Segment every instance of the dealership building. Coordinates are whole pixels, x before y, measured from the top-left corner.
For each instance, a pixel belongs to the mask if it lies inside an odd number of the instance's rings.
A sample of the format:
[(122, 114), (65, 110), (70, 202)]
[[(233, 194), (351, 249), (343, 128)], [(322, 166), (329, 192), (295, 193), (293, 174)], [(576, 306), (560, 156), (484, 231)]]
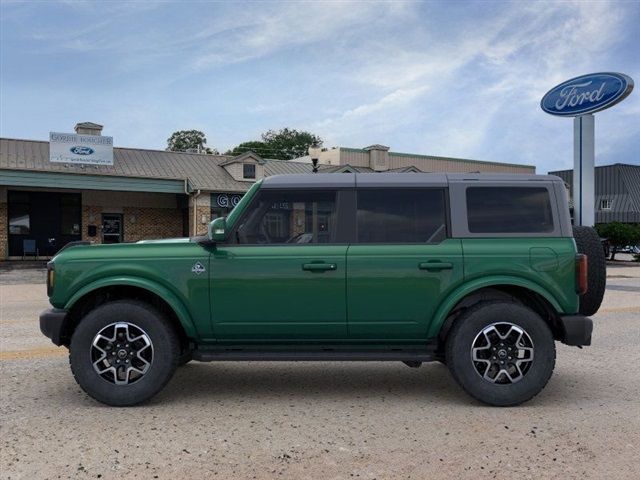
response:
[[(0, 260), (51, 256), (68, 242), (82, 240), (97, 243), (133, 242), (145, 239), (190, 236), (204, 234), (211, 219), (226, 215), (255, 181), (270, 175), (313, 172), (313, 165), (309, 157), (289, 161), (266, 159), (252, 152), (235, 157), (231, 156), (132, 148), (113, 148), (113, 138), (102, 136), (102, 125), (85, 122), (76, 125), (74, 134), (51, 133), (49, 141), (0, 138)], [(535, 173), (534, 166), (408, 154), (391, 152), (387, 146), (373, 145), (364, 149), (342, 148), (323, 149), (318, 156), (318, 170), (322, 172), (366, 172), (377, 173), (412, 172), (480, 172)]]
[[(624, 164), (619, 163), (611, 165), (594, 167), (594, 214), (595, 224), (615, 222), (640, 224), (640, 165)], [(570, 191), (570, 207), (573, 215), (574, 194), (573, 181), (573, 170), (550, 171), (549, 174), (558, 176), (563, 179)]]

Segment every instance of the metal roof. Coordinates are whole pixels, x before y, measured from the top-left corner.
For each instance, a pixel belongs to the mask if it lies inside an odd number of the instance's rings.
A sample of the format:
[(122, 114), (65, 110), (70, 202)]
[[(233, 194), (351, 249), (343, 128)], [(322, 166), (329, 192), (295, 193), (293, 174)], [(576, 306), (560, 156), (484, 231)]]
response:
[[(232, 193), (245, 191), (251, 186), (251, 182), (235, 180), (224, 166), (244, 158), (260, 158), (251, 152), (238, 157), (134, 148), (114, 148), (114, 165), (84, 165), (56, 163), (49, 162), (49, 142), (45, 141), (0, 138), (0, 170), (36, 173), (89, 175), (117, 186), (117, 179), (123, 177), (142, 181), (153, 180), (179, 180), (187, 183), (188, 189)], [(265, 176), (300, 174), (311, 173), (313, 168), (310, 163), (304, 162), (263, 159)], [(318, 170), (323, 173), (339, 172), (372, 173), (372, 169), (368, 167), (345, 165), (319, 165)], [(418, 167), (404, 167), (387, 171), (396, 175), (405, 175), (399, 172), (419, 171)], [(511, 181), (517, 179), (510, 173), (508, 177)], [(486, 174), (483, 178), (496, 179)], [(400, 178), (387, 181), (400, 182)], [(332, 182), (342, 182), (332, 177)], [(414, 173), (410, 175), (422, 175), (422, 173)]]
[[(595, 167), (595, 176), (594, 180), (595, 186), (595, 223), (603, 223), (615, 221), (634, 223), (640, 222), (640, 165), (622, 164), (615, 164)], [(548, 173), (561, 177), (573, 193), (573, 170), (562, 170)], [(602, 203), (605, 199), (611, 207), (603, 210)], [(569, 204), (573, 207), (573, 200)]]
[(310, 164), (294, 162), (295, 161), (279, 160), (268, 160), (264, 165), (265, 171), (265, 175), (268, 176), (284, 174), (296, 174), (311, 173), (313, 168)]
[[(17, 139), (0, 138), (0, 169), (20, 171), (58, 173), (116, 177), (156, 179), (166, 179), (188, 181), (190, 188), (212, 191), (231, 192), (245, 192), (252, 184), (248, 182), (235, 180), (221, 164), (230, 162), (234, 157), (219, 155), (214, 155), (131, 148), (114, 148), (114, 165), (82, 165), (55, 163), (49, 162), (49, 142)], [(266, 176), (288, 173), (306, 173), (311, 171), (311, 166), (307, 164), (277, 160), (267, 160), (264, 166)]]
[(640, 213), (640, 166), (624, 164), (616, 164), (621, 173), (622, 180), (626, 187), (631, 200), (635, 206), (636, 211)]

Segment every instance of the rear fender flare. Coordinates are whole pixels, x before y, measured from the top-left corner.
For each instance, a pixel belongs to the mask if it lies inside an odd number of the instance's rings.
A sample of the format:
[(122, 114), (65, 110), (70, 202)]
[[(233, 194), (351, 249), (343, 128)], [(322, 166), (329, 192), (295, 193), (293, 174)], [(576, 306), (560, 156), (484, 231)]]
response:
[(558, 312), (562, 312), (563, 310), (558, 302), (551, 293), (541, 286), (534, 282), (522, 278), (507, 276), (492, 276), (478, 279), (465, 283), (452, 292), (439, 306), (433, 319), (428, 328), (427, 334), (427, 338), (434, 338), (438, 336), (443, 325), (453, 308), (466, 296), (480, 289), (488, 287), (503, 285), (508, 285), (521, 287), (537, 293), (547, 300), (554, 309)]

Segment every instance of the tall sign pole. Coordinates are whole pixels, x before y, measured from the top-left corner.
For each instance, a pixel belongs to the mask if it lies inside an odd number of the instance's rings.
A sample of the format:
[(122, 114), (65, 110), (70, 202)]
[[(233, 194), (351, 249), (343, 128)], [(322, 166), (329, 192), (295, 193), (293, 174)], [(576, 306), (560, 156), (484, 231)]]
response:
[(593, 113), (574, 117), (574, 154), (573, 187), (574, 225), (580, 225), (593, 226), (595, 222), (595, 191), (594, 182), (595, 170), (594, 125), (595, 119)]
[(572, 191), (574, 210), (573, 220), (575, 225), (593, 226), (595, 222), (595, 120), (593, 113), (609, 108), (627, 97), (633, 89), (634, 83), (632, 79), (623, 73), (603, 72), (580, 76), (566, 81), (555, 87), (545, 94), (541, 101), (541, 107), (545, 112), (555, 116), (574, 117), (574, 162)]

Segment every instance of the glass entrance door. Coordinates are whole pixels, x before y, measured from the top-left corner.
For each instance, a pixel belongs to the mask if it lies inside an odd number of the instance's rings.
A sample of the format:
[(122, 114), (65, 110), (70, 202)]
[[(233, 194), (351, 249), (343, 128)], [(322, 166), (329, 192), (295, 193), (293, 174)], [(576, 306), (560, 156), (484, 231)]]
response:
[(122, 214), (102, 214), (102, 244), (122, 243), (123, 237)]

